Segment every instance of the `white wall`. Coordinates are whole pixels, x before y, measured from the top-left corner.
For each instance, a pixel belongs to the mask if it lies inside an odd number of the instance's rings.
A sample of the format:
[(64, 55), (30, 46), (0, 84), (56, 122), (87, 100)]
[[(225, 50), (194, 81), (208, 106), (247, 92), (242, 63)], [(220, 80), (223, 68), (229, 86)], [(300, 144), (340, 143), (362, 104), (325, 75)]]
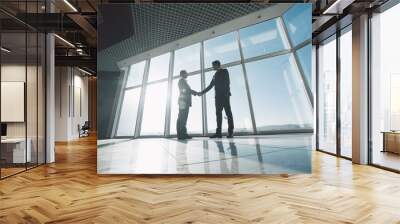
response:
[[(56, 67), (56, 75), (55, 108), (55, 141), (67, 141), (79, 138), (78, 125), (83, 125), (88, 119), (88, 77), (75, 68), (69, 67)], [(81, 112), (79, 109), (79, 104), (81, 108)]]
[[(26, 107), (22, 106), (23, 113), (26, 113), (26, 120), (22, 122), (7, 122), (7, 137), (12, 138), (24, 138), (25, 134), (29, 140), (30, 138), (30, 145), (32, 153), (32, 161), (36, 162), (36, 158), (39, 158), (39, 163), (44, 163), (45, 137), (45, 131), (44, 102), (45, 98), (44, 93), (45, 93), (44, 86), (44, 74), (41, 66), (35, 67), (37, 66), (13, 63), (15, 64), (3, 64), (1, 67), (1, 82), (24, 82), (26, 85)], [(12, 113), (12, 111), (7, 111), (13, 109), (9, 108), (1, 108), (2, 112), (4, 110)], [(2, 94), (2, 98), (7, 97)], [(38, 157), (36, 153), (39, 153)]]

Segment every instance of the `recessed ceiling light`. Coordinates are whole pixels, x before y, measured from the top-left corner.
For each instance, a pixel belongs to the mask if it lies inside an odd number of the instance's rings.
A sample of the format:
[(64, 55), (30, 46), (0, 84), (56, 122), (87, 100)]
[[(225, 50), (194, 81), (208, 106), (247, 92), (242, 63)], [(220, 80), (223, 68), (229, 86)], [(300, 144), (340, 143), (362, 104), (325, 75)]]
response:
[(73, 44), (62, 37), (56, 34), (53, 35), (65, 43), (73, 48), (75, 48), (75, 44), (74, 46)]
[(67, 4), (73, 11), (78, 12), (78, 10), (67, 0), (63, 0), (65, 4)]
[(84, 73), (90, 76), (93, 75), (91, 73), (78, 67), (78, 71), (79, 70)]
[(9, 53), (11, 52), (12, 51), (4, 47), (1, 47), (1, 51), (8, 53)]

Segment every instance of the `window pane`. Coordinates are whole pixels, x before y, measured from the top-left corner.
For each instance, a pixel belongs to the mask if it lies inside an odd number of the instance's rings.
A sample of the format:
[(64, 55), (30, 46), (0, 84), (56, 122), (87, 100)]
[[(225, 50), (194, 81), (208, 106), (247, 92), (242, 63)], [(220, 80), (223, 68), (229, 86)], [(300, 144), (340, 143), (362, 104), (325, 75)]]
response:
[(336, 42), (337, 41), (333, 40), (325, 44), (320, 45), (319, 50), (319, 104), (318, 102), (319, 110), (319, 148), (322, 150), (327, 151), (332, 153), (336, 153)]
[[(192, 96), (192, 106), (190, 109), (189, 116), (187, 122), (187, 129), (188, 133), (195, 133), (199, 134), (202, 133), (202, 105), (201, 97), (197, 96)], [(171, 104), (171, 115), (170, 130), (170, 134), (175, 135), (176, 133), (176, 125), (179, 109), (178, 104), (179, 90), (178, 85), (179, 77), (173, 80)], [(197, 91), (201, 91), (201, 79), (200, 75), (194, 75), (187, 78), (188, 83), (193, 90)]]
[(247, 63), (246, 66), (256, 123), (258, 131), (283, 130), (289, 130), (305, 128), (312, 129), (312, 120), (313, 118), (311, 105), (308, 99), (299, 73), (294, 64), (294, 59), (291, 53), (273, 58)]
[(142, 84), (143, 77), (145, 66), (145, 61), (144, 61), (131, 65), (128, 78), (127, 81), (126, 87), (129, 87), (138, 85)]
[(168, 82), (160, 82), (162, 83), (151, 84), (147, 86), (144, 107), (141, 129), (141, 135), (164, 135), (164, 125), (166, 105), (167, 87)]
[(174, 75), (179, 75), (180, 70), (186, 70), (187, 72), (191, 72), (200, 70), (200, 43), (198, 43), (175, 51), (174, 64)]
[(133, 88), (135, 89), (126, 90), (124, 94), (123, 102), (118, 125), (117, 136), (134, 136), (137, 115), (138, 109), (138, 105), (140, 97), (141, 88)]
[(248, 27), (244, 28), (240, 30), (240, 34), (241, 44), (243, 52), (244, 57), (248, 58), (261, 55), (270, 53), (289, 48), (288, 44), (282, 40), (283, 31), (280, 27), (276, 18), (272, 20), (267, 21)]
[(294, 47), (295, 46), (311, 38), (312, 7), (311, 3), (307, 4), (301, 3), (303, 4), (296, 4), (292, 7), (283, 15), (283, 19), (291, 41)]
[(204, 42), (204, 46), (205, 68), (212, 67), (212, 62), (215, 60), (220, 60), (221, 64), (224, 64), (240, 60), (240, 54), (237, 40), (236, 33), (232, 32), (224, 35), (213, 38)]
[(311, 86), (311, 63), (312, 55), (311, 57), (312, 50), (312, 46), (313, 45), (309, 44), (304, 47), (298, 50), (296, 53), (300, 63), (300, 65), (302, 68), (303, 69), (306, 80), (310, 88)]
[(170, 53), (167, 53), (153, 58), (151, 58), (150, 63), (149, 73), (148, 78), (148, 82), (149, 82), (166, 78), (168, 78), (169, 68)]
[(340, 108), (341, 112), (340, 116), (341, 124), (341, 153), (343, 156), (352, 157), (352, 35), (351, 30), (340, 37), (340, 60), (341, 64), (340, 81), (340, 92), (341, 96), (340, 101)]
[[(248, 99), (246, 91), (245, 83), (241, 65), (236, 66), (227, 68), (229, 72), (231, 93), (232, 95), (230, 99), (234, 122), (235, 132), (251, 132), (253, 131)], [(216, 130), (215, 100), (215, 95), (214, 88), (208, 92), (206, 96), (207, 108), (207, 116), (208, 132), (213, 134)], [(210, 83), (216, 71), (206, 72), (206, 86)], [(227, 121), (224, 110), (223, 113), (223, 132), (227, 132)]]
[[(371, 121), (370, 130), (372, 137), (372, 163), (397, 170), (400, 170), (400, 154), (391, 153), (399, 149), (398, 145), (394, 139), (398, 138), (397, 134), (384, 134), (381, 132), (396, 131), (400, 131), (400, 63), (399, 58), (400, 46), (399, 42), (400, 38), (399, 26), (400, 16), (400, 3), (381, 13), (374, 14), (371, 20), (371, 30), (373, 30), (371, 39), (372, 43), (372, 57), (371, 90), (370, 100), (371, 106)], [(384, 137), (388, 138), (384, 145)]]

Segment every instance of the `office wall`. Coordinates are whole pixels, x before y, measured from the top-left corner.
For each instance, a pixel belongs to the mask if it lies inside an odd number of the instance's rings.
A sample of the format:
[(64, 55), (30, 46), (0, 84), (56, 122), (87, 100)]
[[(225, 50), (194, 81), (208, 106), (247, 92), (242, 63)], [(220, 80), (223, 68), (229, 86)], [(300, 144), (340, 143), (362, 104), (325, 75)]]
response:
[(83, 125), (85, 121), (88, 121), (88, 104), (89, 106), (88, 97), (88, 77), (75, 68), (69, 67), (56, 67), (56, 72), (55, 111), (55, 127), (56, 131), (55, 136), (55, 141), (67, 141), (79, 138), (78, 125)]
[[(36, 66), (31, 66), (27, 65), (27, 108), (29, 108), (29, 111), (36, 111), (38, 107), (43, 107), (43, 101), (37, 101), (36, 84), (37, 86), (36, 73)], [(12, 81), (16, 81), (25, 82), (25, 65), (11, 64), (6, 64), (1, 67), (2, 70), (1, 73), (2, 74), (1, 81), (5, 82)], [(12, 122), (8, 123), (7, 132), (7, 137), (25, 137), (25, 123), (21, 122)], [(36, 123), (32, 125), (32, 122), (36, 122), (37, 117), (37, 113), (27, 113), (28, 133), (36, 132)], [(41, 74), (40, 67), (39, 74)]]

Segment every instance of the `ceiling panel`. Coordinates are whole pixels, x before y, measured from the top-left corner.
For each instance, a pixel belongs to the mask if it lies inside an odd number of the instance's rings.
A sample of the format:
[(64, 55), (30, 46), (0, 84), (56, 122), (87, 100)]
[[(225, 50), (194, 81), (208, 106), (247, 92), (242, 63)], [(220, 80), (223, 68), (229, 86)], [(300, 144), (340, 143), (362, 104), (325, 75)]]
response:
[[(101, 42), (117, 34), (118, 27), (113, 20), (118, 20), (118, 14), (122, 12), (117, 10), (110, 5), (105, 4), (99, 7), (99, 22), (98, 26), (99, 32), (99, 55), (98, 70), (117, 70), (116, 62), (129, 57), (152, 49), (184, 37), (207, 29), (234, 19), (265, 8), (271, 6), (271, 4), (255, 3), (204, 3), (200, 4), (196, 3), (174, 4), (129, 4), (131, 11), (131, 18), (122, 18), (133, 25), (123, 30), (130, 29), (130, 36), (121, 41), (110, 44), (105, 49)], [(109, 31), (105, 28), (108, 24), (117, 29), (110, 28)], [(108, 14), (107, 18), (102, 18), (102, 14)], [(116, 10), (112, 12), (106, 10)], [(108, 15), (116, 14), (112, 17)]]

